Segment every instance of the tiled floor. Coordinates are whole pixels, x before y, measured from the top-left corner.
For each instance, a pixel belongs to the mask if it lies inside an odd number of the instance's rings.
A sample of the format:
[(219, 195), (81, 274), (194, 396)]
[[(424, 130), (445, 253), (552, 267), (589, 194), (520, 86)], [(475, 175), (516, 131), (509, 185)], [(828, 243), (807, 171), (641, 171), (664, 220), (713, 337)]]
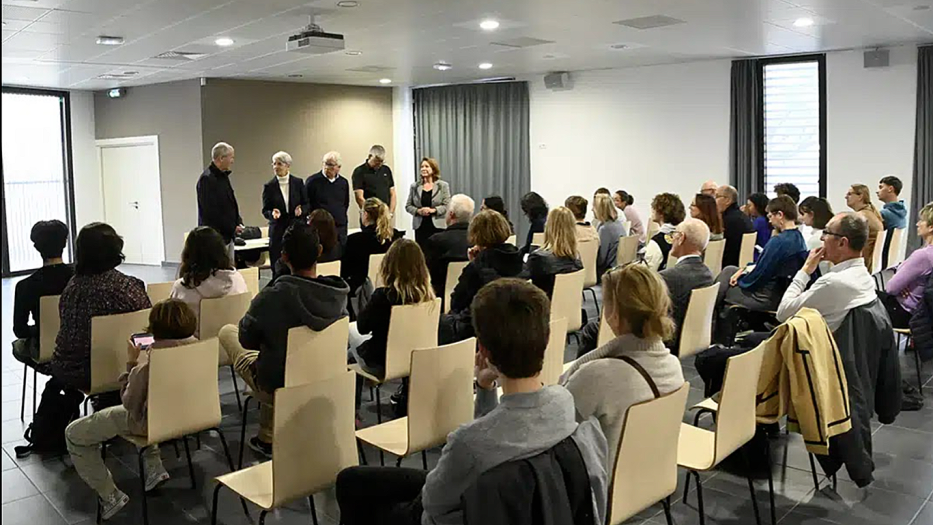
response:
[[(902, 413), (893, 425), (874, 424), (875, 483), (869, 489), (859, 489), (841, 472), (836, 490), (823, 478), (818, 492), (814, 489), (806, 453), (799, 435), (783, 436), (772, 441), (777, 519), (785, 525), (933, 525), (933, 366), (928, 362), (924, 369), (926, 407), (922, 411)], [(22, 443), (23, 424), (19, 418), (23, 376), (10, 351), (12, 338), (11, 313), (14, 280), (2, 281), (2, 453), (2, 521), (4, 525), (94, 524), (95, 496), (75, 473), (68, 458), (29, 457), (20, 461), (14, 458), (13, 447)], [(148, 498), (151, 524), (209, 523), (213, 477), (228, 471), (218, 438), (204, 434), (200, 451), (192, 448), (197, 488), (192, 490), (184, 459), (177, 459), (170, 445), (163, 449), (163, 459), (173, 479)], [(745, 480), (723, 470), (703, 475), (703, 494), (709, 525), (755, 523)], [(135, 452), (124, 444), (116, 446), (107, 459), (116, 483), (132, 497), (130, 505), (109, 522), (117, 524), (141, 524)], [(223, 430), (235, 456), (239, 441), (239, 417), (229, 375), (221, 372)], [(698, 524), (696, 489), (692, 485), (687, 505), (681, 501), (683, 477), (672, 509), (676, 525)], [(266, 521), (271, 524), (307, 524), (310, 520), (307, 502), (299, 502), (271, 514)], [(249, 523), (230, 492), (221, 492), (219, 522), (228, 525)], [(339, 516), (332, 490), (315, 496), (319, 519), (325, 524), (336, 524)], [(175, 269), (126, 266), (123, 270), (150, 282), (171, 280)], [(660, 525), (666, 522), (658, 505), (627, 522), (645, 525)], [(702, 382), (694, 368), (685, 362), (685, 373), (692, 386), (689, 403), (702, 400)], [(755, 484), (764, 524), (769, 522), (767, 482), (759, 481)], [(366, 425), (375, 423), (375, 403), (364, 402), (362, 417)], [(30, 419), (32, 375), (28, 376), (26, 425)], [(912, 359), (902, 359), (907, 378), (915, 378)], [(420, 459), (416, 455), (402, 463), (420, 469)], [(429, 451), (429, 467), (436, 463), (440, 450)], [(567, 360), (577, 353), (573, 344), (567, 347)], [(394, 384), (383, 389), (384, 400), (394, 391)], [(379, 455), (367, 448), (367, 456), (371, 462)], [(589, 316), (597, 315), (591, 302), (587, 304)], [(245, 457), (256, 460), (248, 449)], [(251, 508), (254, 521), (259, 513)]]

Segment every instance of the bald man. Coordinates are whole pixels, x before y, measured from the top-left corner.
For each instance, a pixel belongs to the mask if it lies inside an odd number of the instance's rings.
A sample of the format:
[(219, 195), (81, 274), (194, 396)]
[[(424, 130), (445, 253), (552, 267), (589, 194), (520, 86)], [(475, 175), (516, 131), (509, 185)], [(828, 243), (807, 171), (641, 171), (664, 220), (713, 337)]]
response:
[(719, 186), (714, 180), (708, 180), (702, 184), (701, 188), (700, 193), (713, 197), (715, 197), (716, 191)]
[(698, 219), (688, 218), (681, 222), (673, 232), (671, 254), (678, 258), (677, 263), (659, 273), (667, 285), (673, 306), (672, 316), (676, 325), (674, 338), (669, 347), (672, 353), (678, 356), (680, 335), (691, 293), (695, 289), (713, 285), (714, 277), (710, 270), (703, 261), (702, 255), (709, 241), (710, 231), (706, 223)]

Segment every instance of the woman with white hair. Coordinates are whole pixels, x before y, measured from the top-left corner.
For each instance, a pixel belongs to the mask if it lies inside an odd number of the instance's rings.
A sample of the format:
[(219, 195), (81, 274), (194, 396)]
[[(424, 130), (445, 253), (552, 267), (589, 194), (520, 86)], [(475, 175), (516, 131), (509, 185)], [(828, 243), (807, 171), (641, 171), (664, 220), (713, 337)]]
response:
[(269, 230), (269, 262), (274, 270), (281, 253), (282, 238), (286, 230), (294, 221), (302, 216), (304, 210), (308, 209), (306, 190), (302, 180), (290, 174), (292, 159), (287, 152), (281, 151), (272, 156), (272, 165), (274, 177), (264, 185), (262, 196), (262, 214), (268, 220)]

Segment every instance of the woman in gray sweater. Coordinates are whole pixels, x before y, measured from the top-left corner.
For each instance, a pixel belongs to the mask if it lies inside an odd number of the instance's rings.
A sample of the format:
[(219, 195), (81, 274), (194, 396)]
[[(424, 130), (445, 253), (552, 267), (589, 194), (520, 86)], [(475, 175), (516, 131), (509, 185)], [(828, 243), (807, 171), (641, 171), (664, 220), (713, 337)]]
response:
[(616, 264), (619, 239), (626, 234), (622, 223), (618, 221), (618, 215), (610, 197), (603, 194), (597, 194), (594, 201), (594, 215), (597, 222), (597, 230), (600, 244), (596, 260), (597, 275), (601, 275)]

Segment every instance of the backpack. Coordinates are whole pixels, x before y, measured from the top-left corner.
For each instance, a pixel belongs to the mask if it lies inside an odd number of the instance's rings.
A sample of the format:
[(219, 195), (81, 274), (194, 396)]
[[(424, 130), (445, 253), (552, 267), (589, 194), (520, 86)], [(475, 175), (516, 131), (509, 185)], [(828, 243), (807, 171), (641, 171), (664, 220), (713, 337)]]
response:
[(78, 409), (83, 398), (83, 394), (73, 389), (63, 388), (59, 382), (52, 379), (47, 382), (33, 421), (24, 433), (24, 439), (30, 444), (22, 446), (15, 447), (16, 457), (24, 457), (34, 452), (41, 454), (60, 455), (67, 452), (64, 433), (68, 424), (78, 416)]

